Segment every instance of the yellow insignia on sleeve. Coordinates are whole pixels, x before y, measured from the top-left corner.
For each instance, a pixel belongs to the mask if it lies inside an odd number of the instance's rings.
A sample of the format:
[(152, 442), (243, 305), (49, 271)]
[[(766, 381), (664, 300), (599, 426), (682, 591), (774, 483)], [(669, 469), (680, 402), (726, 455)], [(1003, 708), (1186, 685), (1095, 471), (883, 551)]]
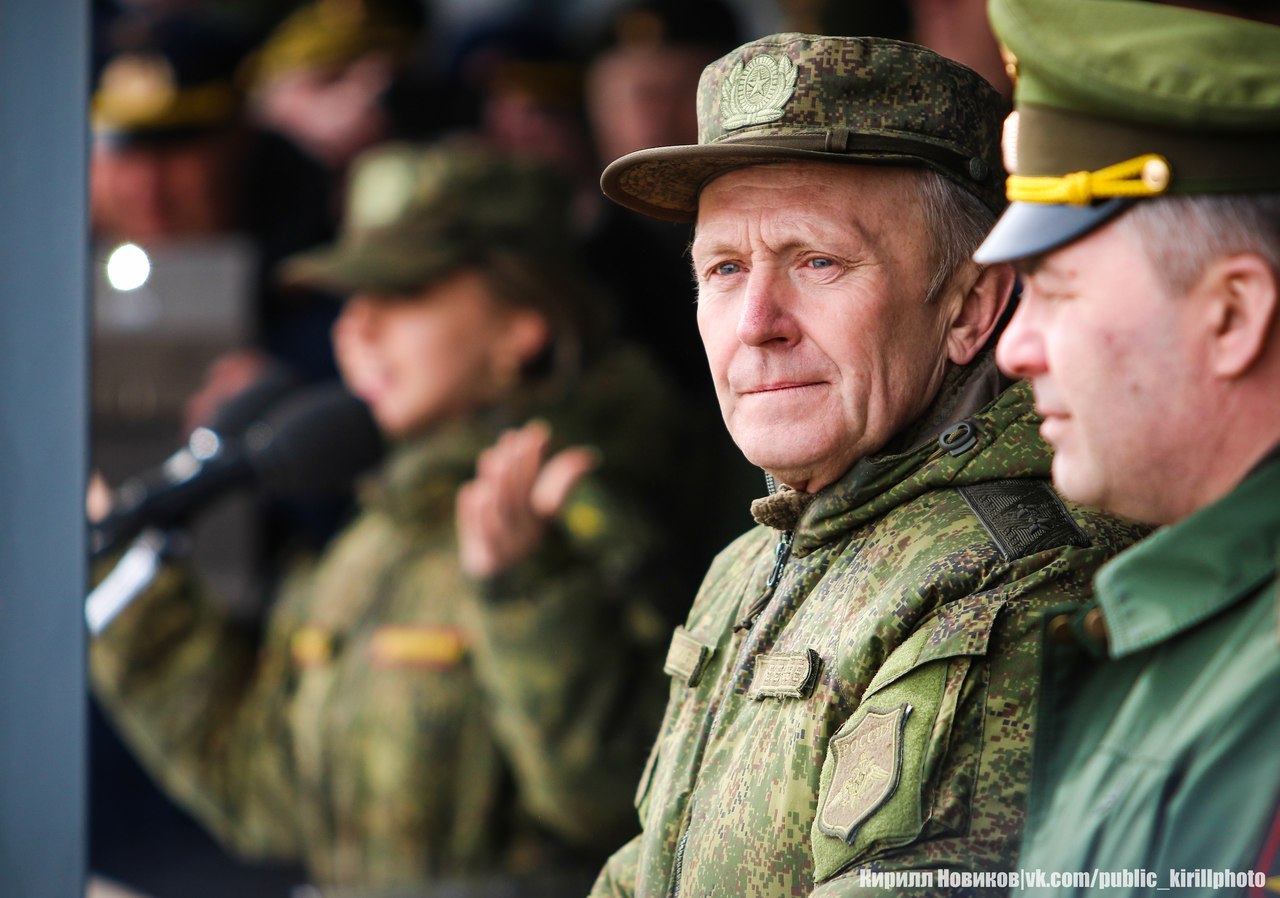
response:
[(290, 654), (295, 665), (299, 667), (316, 667), (329, 663), (333, 654), (333, 639), (328, 631), (316, 626), (305, 626), (293, 633), (290, 639)]
[(575, 502), (567, 508), (564, 516), (565, 526), (574, 537), (581, 540), (590, 540), (599, 536), (605, 528), (606, 518), (602, 510), (596, 506), (585, 502)]
[(369, 651), (374, 667), (422, 667), (436, 669), (443, 669), (455, 666), (462, 660), (466, 649), (466, 643), (462, 631), (453, 626), (437, 625), (408, 624), (404, 625), (384, 625), (377, 628), (370, 638)]
[(849, 731), (833, 738), (829, 744), (835, 758), (834, 774), (818, 812), (817, 823), (821, 831), (851, 844), (859, 827), (893, 795), (900, 779), (903, 750), (903, 729), (912, 707), (904, 703), (889, 712), (871, 711)]

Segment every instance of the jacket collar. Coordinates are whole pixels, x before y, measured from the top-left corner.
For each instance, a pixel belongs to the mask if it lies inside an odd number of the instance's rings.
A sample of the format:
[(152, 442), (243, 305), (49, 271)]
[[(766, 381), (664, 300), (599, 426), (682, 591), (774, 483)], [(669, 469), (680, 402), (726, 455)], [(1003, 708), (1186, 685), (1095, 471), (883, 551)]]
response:
[(1118, 658), (1172, 638), (1254, 594), (1258, 588), (1276, 577), (1277, 549), (1280, 544), (1280, 457), (1273, 454), (1224, 498), (1177, 523), (1160, 530), (1112, 560), (1099, 571), (1096, 582), (1098, 600), (1106, 620), (1110, 655)]
[[(929, 410), (893, 444), (911, 447), (862, 458), (840, 479), (816, 494), (797, 524), (792, 553), (801, 557), (930, 490), (999, 478), (1049, 476), (1049, 451), (1040, 438), (1029, 385), (1022, 381), (995, 395), (1001, 383), (991, 375), (995, 361), (986, 356), (960, 371), (962, 375), (945, 386)], [(955, 455), (942, 446), (938, 437), (962, 419), (973, 427), (977, 442), (970, 448)]]

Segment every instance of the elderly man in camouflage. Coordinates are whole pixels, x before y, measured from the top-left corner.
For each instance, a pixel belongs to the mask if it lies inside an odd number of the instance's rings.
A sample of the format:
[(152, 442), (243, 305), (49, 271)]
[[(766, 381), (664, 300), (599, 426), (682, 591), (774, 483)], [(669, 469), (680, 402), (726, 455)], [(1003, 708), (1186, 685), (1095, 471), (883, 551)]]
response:
[(1000, 97), (973, 72), (919, 47), (894, 41), (781, 34), (749, 43), (706, 68), (699, 88), (700, 145), (642, 150), (614, 162), (603, 175), (603, 190), (621, 204), (657, 217), (698, 222), (692, 252), (699, 293), (697, 316), (725, 422), (742, 451), (781, 485), (752, 509), (759, 523), (716, 558), (686, 622), (673, 635), (665, 667), (672, 680), (666, 718), (636, 795), (644, 832), (613, 856), (593, 887), (593, 896), (772, 896), (884, 894), (882, 873), (935, 874), (935, 894), (957, 893), (936, 871), (988, 874), (1011, 869), (1023, 816), (1043, 632), (1049, 620), (1085, 600), (1097, 565), (1140, 535), (1132, 525), (1061, 501), (1048, 483), (1050, 461), (1026, 387), (1000, 380), (988, 347), (1012, 290), (1008, 266), (979, 267), (968, 260), (1001, 207)]

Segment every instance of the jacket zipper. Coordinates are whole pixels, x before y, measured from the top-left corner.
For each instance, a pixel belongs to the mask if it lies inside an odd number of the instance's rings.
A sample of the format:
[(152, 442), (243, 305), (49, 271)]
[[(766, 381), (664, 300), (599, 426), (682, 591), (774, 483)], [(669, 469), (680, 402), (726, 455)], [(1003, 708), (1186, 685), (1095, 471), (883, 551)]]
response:
[[(764, 592), (749, 608), (741, 621), (733, 626), (733, 633), (750, 630), (773, 596), (791, 554), (794, 532), (785, 530), (775, 547), (775, 562), (766, 582)], [(687, 812), (687, 822), (677, 847), (669, 898), (679, 898), (685, 854), (689, 837), (692, 820), (693, 803), (691, 799)], [(717, 719), (712, 722), (711, 731), (715, 730), (718, 722), (719, 712), (717, 712)], [(738, 658), (738, 666), (742, 664), (742, 657)], [(721, 711), (725, 707), (722, 700)]]
[[(679, 841), (673, 871), (672, 884), (670, 892), (670, 898), (678, 898), (680, 889), (684, 858), (689, 836), (689, 830), (687, 826)], [(692, 806), (690, 806), (690, 814), (691, 816)]]
[(751, 605), (742, 619), (734, 625), (733, 632), (737, 633), (746, 630), (750, 630), (756, 620), (772, 598), (791, 553), (794, 534), (789, 530), (784, 532), (775, 547), (775, 563), (766, 581), (766, 589), (758, 599)]

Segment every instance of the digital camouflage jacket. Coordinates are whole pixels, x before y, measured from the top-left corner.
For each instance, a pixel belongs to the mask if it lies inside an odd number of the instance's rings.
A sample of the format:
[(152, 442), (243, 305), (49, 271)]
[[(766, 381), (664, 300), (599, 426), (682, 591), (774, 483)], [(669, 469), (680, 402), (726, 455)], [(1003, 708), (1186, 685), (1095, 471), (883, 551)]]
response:
[[(1064, 504), (1049, 486), (1049, 450), (1039, 439), (1028, 386), (1020, 383), (959, 424), (956, 398), (939, 399), (925, 419), (940, 422), (916, 449), (862, 459), (844, 477), (780, 520), (747, 532), (714, 561), (688, 618), (672, 639), (665, 667), (672, 678), (666, 716), (636, 796), (643, 832), (610, 859), (593, 889), (595, 896), (766, 898), (892, 894), (865, 874), (889, 871), (1008, 871), (1014, 864), (1027, 791), (1045, 618), (1088, 599), (1091, 575), (1101, 562), (1140, 536), (1140, 530), (1094, 511)], [(909, 895), (968, 893), (939, 886), (906, 890)]]
[[(661, 547), (655, 522), (614, 486), (628, 478), (626, 451), (611, 452), (608, 433), (599, 435), (604, 461), (596, 476), (577, 488), (546, 545), (521, 567), (481, 587), (463, 577), (456, 559), (453, 498), (496, 429), (469, 421), (399, 448), (362, 493), (360, 513), (318, 560), (288, 579), (259, 640), (231, 622), (182, 567), (173, 566), (92, 645), (91, 666), (96, 691), (132, 748), (166, 789), (228, 845), (249, 856), (303, 859), (318, 885), (354, 887), (354, 894), (488, 875), (525, 876), (589, 865), (581, 889), (612, 848), (636, 831), (630, 797), (660, 717), (666, 686), (660, 671), (663, 627), (649, 610), (644, 564)], [(630, 393), (633, 418), (652, 387), (618, 367), (592, 389), (615, 400)], [(571, 433), (591, 425), (569, 421), (553, 409), (552, 426)]]

